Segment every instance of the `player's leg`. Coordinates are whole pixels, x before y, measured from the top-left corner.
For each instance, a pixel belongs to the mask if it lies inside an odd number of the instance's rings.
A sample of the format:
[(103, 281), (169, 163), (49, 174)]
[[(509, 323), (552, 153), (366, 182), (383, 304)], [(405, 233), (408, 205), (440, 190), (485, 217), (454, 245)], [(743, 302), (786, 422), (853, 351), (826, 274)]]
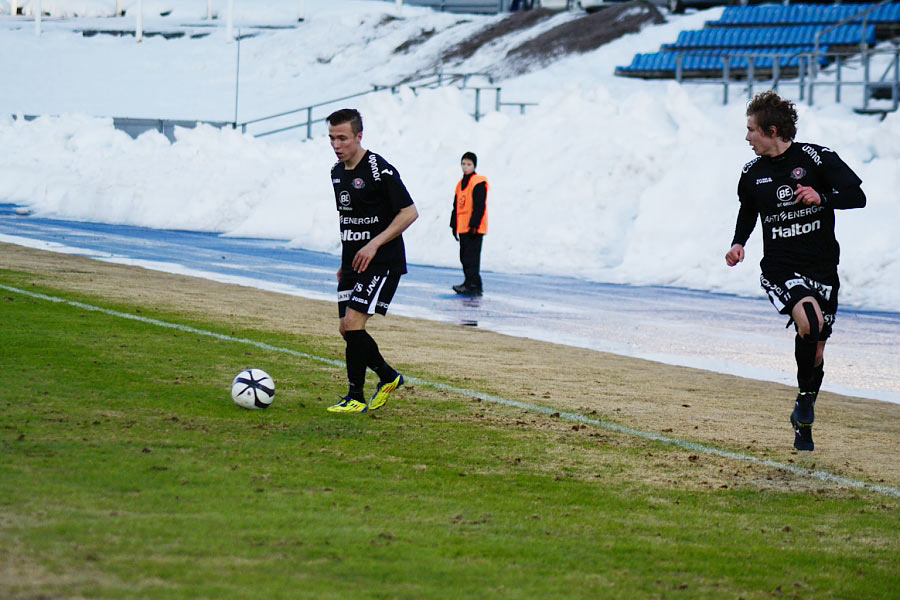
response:
[[(797, 366), (797, 378), (802, 392), (813, 371), (822, 319), (821, 312), (814, 298), (814, 294), (802, 276), (792, 272), (773, 272), (761, 273), (760, 283), (775, 308), (782, 314), (790, 315), (797, 331), (795, 338), (795, 358)], [(811, 433), (812, 415), (812, 402), (801, 393), (797, 397), (790, 421), (795, 434), (794, 447), (801, 450), (813, 450), (813, 445)], [(811, 332), (815, 332), (815, 340), (810, 339)], [(799, 427), (802, 419), (804, 427)]]
[(343, 325), (345, 344), (345, 357), (348, 380), (348, 395), (357, 400), (365, 402), (364, 388), (366, 372), (369, 358), (369, 337), (365, 327), (370, 315), (357, 311), (352, 307), (348, 307), (343, 320)]
[(819, 344), (824, 325), (824, 320), (821, 308), (817, 300), (811, 296), (806, 296), (796, 303), (791, 312), (797, 331), (795, 339), (795, 357), (797, 369), (798, 392), (790, 420), (795, 432), (794, 447), (799, 450), (813, 450), (814, 446), (812, 438), (811, 427), (814, 421), (814, 408), (817, 392), (815, 380), (817, 359), (819, 355)]
[[(825, 342), (831, 334), (831, 328), (837, 307), (836, 288), (826, 298), (818, 295), (805, 297), (794, 306), (791, 315), (797, 328), (797, 335), (794, 342), (794, 353), (797, 363), (797, 380), (798, 390), (793, 412), (791, 412), (791, 424), (794, 428), (794, 447), (799, 450), (812, 450), (814, 446), (812, 438), (812, 425), (815, 420), (815, 406), (825, 373)], [(813, 284), (814, 289), (820, 288)]]
[(801, 391), (810, 392), (814, 391), (816, 366), (822, 362), (822, 354), (825, 345), (820, 346), (820, 342), (824, 342), (823, 335), (825, 328), (824, 316), (818, 301), (813, 296), (805, 296), (793, 308), (791, 314), (795, 324), (797, 332), (795, 338), (795, 357), (797, 365), (797, 371), (798, 385)]
[[(386, 403), (391, 393), (405, 383), (403, 376), (392, 367), (383, 357), (376, 342), (368, 333), (363, 331), (368, 345), (368, 354), (367, 365), (379, 376), (379, 382), (368, 403), (368, 410), (378, 409)], [(400, 276), (395, 276), (388, 273), (376, 292), (374, 307), (374, 313), (385, 315), (399, 284)]]
[[(345, 400), (349, 399), (353, 409), (340, 412), (364, 412), (371, 409), (376, 409), (383, 405), (392, 391), (403, 384), (403, 377), (387, 363), (381, 354), (378, 345), (365, 328), (368, 320), (374, 314), (386, 314), (387, 310), (399, 283), (399, 276), (391, 274), (388, 269), (369, 268), (364, 274), (356, 275), (354, 282), (343, 284), (349, 290), (344, 296), (346, 303), (343, 307), (340, 329), (346, 343), (345, 355), (349, 390)], [(367, 366), (379, 375), (379, 382), (375, 393), (367, 404), (363, 391)]]
[(359, 303), (358, 292), (363, 289), (356, 273), (339, 280), (338, 287), (339, 331), (345, 342), (345, 359), (348, 382), (348, 393), (338, 403), (327, 408), (331, 412), (365, 412), (367, 408), (364, 392), (366, 361), (366, 355), (363, 346), (359, 340), (359, 331), (363, 331), (369, 315), (355, 308)]
[(346, 356), (348, 376), (352, 389), (351, 395), (355, 398), (360, 397), (355, 392), (354, 382), (364, 384), (366, 367), (370, 368), (379, 376), (379, 388), (383, 382), (391, 382), (398, 378), (398, 372), (390, 366), (381, 354), (377, 343), (365, 329), (365, 324), (369, 317), (348, 309), (350, 319), (345, 326)]

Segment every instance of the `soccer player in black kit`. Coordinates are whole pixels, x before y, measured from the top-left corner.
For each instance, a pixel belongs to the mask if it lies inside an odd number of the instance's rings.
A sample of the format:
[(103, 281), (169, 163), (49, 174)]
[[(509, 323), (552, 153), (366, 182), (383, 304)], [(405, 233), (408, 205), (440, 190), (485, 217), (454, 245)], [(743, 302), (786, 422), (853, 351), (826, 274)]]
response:
[[(339, 330), (346, 343), (345, 357), (349, 387), (348, 394), (327, 410), (333, 412), (363, 412), (380, 408), (395, 389), (404, 383), (403, 377), (384, 360), (375, 341), (365, 329), (369, 317), (376, 313), (384, 315), (396, 290), (401, 276), (407, 272), (402, 234), (418, 217), (417, 210), (396, 169), (380, 156), (361, 147), (363, 127), (361, 115), (355, 109), (341, 109), (328, 116), (329, 138), (338, 161), (330, 171), (339, 218), (342, 247), (341, 265), (337, 272), (338, 286)], [(367, 366), (380, 377), (376, 390), (368, 401), (363, 394)]]
[(795, 142), (797, 114), (793, 104), (770, 91), (757, 94), (748, 104), (746, 139), (758, 157), (744, 165), (738, 186), (740, 205), (732, 246), (725, 256), (727, 266), (734, 266), (744, 259), (744, 247), (759, 218), (762, 224), (763, 246), (760, 283), (779, 313), (788, 315), (795, 328), (795, 354), (799, 391), (790, 418), (795, 434), (794, 449), (810, 451), (814, 448), (811, 430), (814, 419), (814, 406), (824, 375), (824, 347), (832, 331), (838, 304), (839, 279), (837, 269), (840, 249), (835, 237), (835, 209), (864, 208), (866, 201), (859, 177), (829, 148), (809, 143)]

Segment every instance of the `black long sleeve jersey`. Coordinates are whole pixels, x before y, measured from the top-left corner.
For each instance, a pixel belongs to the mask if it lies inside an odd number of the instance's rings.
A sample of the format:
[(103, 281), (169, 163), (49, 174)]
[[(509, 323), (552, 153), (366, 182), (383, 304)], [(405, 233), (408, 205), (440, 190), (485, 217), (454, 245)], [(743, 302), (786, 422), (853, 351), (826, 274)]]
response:
[[(834, 233), (834, 209), (864, 208), (867, 199), (860, 187), (862, 181), (831, 149), (814, 144), (793, 142), (784, 153), (776, 157), (757, 157), (743, 167), (737, 190), (740, 206), (732, 244), (745, 245), (756, 224), (757, 216), (761, 219), (763, 234), (763, 258), (760, 265), (764, 272), (773, 269), (786, 269), (799, 270), (810, 275), (833, 272), (839, 261), (840, 248)], [(822, 204), (807, 206), (796, 201), (794, 193), (798, 185), (811, 186), (821, 195)]]
[[(380, 155), (367, 151), (355, 169), (347, 170), (342, 162), (335, 163), (331, 171), (331, 176), (339, 218), (342, 247), (342, 267), (346, 272), (351, 269), (354, 256), (368, 242), (386, 229), (400, 210), (414, 203), (401, 179), (399, 172)], [(394, 274), (405, 274), (407, 270), (404, 242), (401, 235), (379, 248), (370, 265), (389, 268)]]

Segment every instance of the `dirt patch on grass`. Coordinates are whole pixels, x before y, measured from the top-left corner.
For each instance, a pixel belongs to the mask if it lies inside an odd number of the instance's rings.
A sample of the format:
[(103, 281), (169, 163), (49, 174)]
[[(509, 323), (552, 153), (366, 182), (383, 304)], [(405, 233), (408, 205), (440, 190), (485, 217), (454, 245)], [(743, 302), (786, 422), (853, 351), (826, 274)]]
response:
[[(817, 470), (895, 487), (900, 485), (900, 405), (822, 392), (817, 406), (816, 451), (802, 454), (792, 450), (793, 434), (787, 421), (795, 391), (786, 386), (492, 333), (468, 327), (388, 315), (371, 320), (370, 329), (388, 360), (411, 375), (493, 394), (512, 400), (574, 412), (603, 421)], [(338, 336), (335, 304), (242, 287), (0, 243), (0, 268), (25, 273), (23, 281), (103, 298), (107, 302), (127, 302), (207, 320), (235, 321), (246, 327), (290, 333), (323, 345), (331, 358), (343, 359), (343, 342)], [(637, 451), (648, 479), (657, 478), (678, 486), (685, 473), (699, 473), (691, 478), (699, 487), (744, 486), (785, 489), (836, 489), (833, 484), (742, 461), (682, 450), (591, 425), (584, 427), (561, 419), (478, 401), (471, 414), (458, 416), (504, 427), (553, 429), (563, 439), (603, 445), (612, 439)], [(404, 397), (413, 402), (412, 390), (403, 388), (394, 410), (403, 410)], [(433, 397), (448, 393), (415, 386), (422, 396)], [(670, 463), (681, 467), (662, 471), (653, 465)], [(575, 470), (587, 477), (593, 467), (588, 465)]]

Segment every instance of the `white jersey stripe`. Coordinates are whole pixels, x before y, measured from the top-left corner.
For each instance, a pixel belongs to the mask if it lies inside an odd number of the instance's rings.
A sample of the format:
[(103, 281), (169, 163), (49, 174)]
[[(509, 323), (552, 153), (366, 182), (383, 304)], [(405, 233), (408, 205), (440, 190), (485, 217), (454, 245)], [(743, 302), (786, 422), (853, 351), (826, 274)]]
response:
[(369, 304), (367, 308), (367, 314), (371, 315), (375, 314), (378, 303), (380, 296), (381, 291), (390, 274), (390, 270), (387, 270), (381, 280), (375, 292), (370, 300)]

